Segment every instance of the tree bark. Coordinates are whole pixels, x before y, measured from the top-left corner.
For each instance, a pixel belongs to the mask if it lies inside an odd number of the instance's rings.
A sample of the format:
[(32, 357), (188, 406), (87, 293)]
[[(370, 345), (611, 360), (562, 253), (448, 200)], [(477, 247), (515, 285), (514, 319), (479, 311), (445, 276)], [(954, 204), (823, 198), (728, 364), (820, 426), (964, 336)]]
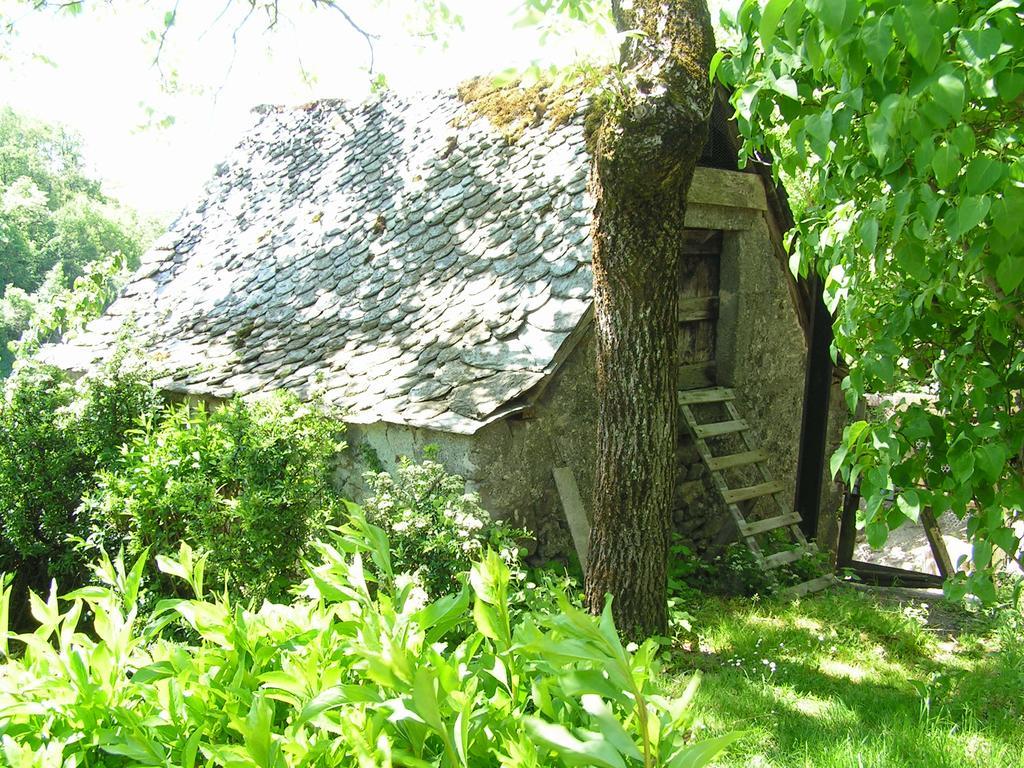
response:
[(667, 562), (672, 521), (671, 508), (675, 479), (678, 276), (687, 193), (706, 137), (712, 90), (707, 73), (715, 42), (705, 0), (627, 0), (612, 3), (619, 28), (640, 30), (642, 35), (627, 42), (617, 86), (606, 94), (609, 104), (594, 138), (593, 184), (596, 201), (593, 254), (598, 401), (598, 454), (586, 586), (586, 603), (591, 612), (599, 612), (610, 594), (614, 616), (622, 635), (636, 639), (667, 631)]

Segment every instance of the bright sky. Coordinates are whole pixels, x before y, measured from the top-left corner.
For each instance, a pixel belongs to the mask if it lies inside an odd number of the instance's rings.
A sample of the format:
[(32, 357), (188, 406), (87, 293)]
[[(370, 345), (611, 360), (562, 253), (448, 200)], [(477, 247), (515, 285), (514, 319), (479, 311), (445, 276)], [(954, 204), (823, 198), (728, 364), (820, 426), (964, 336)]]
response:
[[(148, 30), (158, 30), (173, 1), (116, 0), (116, 10), (104, 3), (86, 3), (87, 10), (75, 17), (33, 12), (24, 4), (0, 0), (0, 15), (15, 19), (17, 32), (8, 62), (0, 62), (0, 102), (42, 119), (65, 124), (82, 135), (87, 160), (111, 193), (146, 213), (169, 219), (199, 191), (215, 164), (237, 140), (249, 122), (252, 106), (269, 103), (295, 104), (329, 96), (361, 101), (369, 91), (367, 43), (336, 12), (309, 10), (310, 3), (281, 0), (289, 15), (272, 34), (264, 34), (265, 23), (254, 15), (233, 40), (247, 2), (238, 0), (218, 19), (226, 0), (178, 0), (178, 14), (161, 58), (164, 72), (178, 71), (180, 87), (174, 94), (160, 92), (160, 73), (152, 66), (155, 44), (145, 39)], [(451, 32), (447, 51), (411, 35), (403, 10), (416, 5), (409, 0), (396, 0), (376, 11), (366, 1), (341, 3), (365, 29), (379, 36), (374, 45), (377, 69), (387, 74), (389, 86), (404, 93), (439, 89), (478, 74), (528, 66), (532, 60), (565, 64), (580, 52), (609, 48), (590, 34), (575, 34), (543, 45), (535, 28), (513, 29), (522, 0), (448, 0), (448, 5), (465, 18), (465, 32)], [(143, 128), (151, 108), (154, 122), (169, 114), (176, 118), (170, 128)]]

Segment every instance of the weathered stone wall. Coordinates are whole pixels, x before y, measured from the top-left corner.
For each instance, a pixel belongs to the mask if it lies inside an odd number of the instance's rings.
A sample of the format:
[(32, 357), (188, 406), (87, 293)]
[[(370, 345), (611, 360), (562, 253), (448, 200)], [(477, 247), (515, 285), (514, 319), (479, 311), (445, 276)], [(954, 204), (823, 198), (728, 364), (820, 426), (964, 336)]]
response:
[(446, 434), (430, 430), (383, 424), (349, 426), (348, 447), (337, 476), (344, 493), (357, 501), (363, 499), (367, 490), (360, 477), (369, 467), (368, 452), (387, 469), (393, 469), (401, 456), (419, 456), (427, 444), (439, 447), (438, 458), (448, 470), (466, 478), (469, 489), (479, 493), (483, 507), (494, 517), (531, 530), (537, 539), (529, 544), (531, 554), (541, 561), (567, 556), (574, 549), (551, 471), (558, 465), (572, 468), (585, 504), (590, 506), (595, 458), (596, 380), (592, 336), (588, 333), (552, 378), (535, 404), (527, 411), (490, 424), (471, 436)]
[[(490, 424), (471, 437), (383, 424), (350, 428), (347, 462), (340, 475), (345, 477), (346, 489), (357, 500), (365, 490), (356, 477), (365, 469), (363, 446), (371, 447), (385, 468), (392, 468), (400, 455), (419, 455), (426, 444), (437, 444), (441, 461), (480, 494), (483, 506), (495, 517), (532, 530), (537, 537), (531, 552), (539, 560), (563, 557), (572, 551), (572, 540), (551, 471), (556, 466), (571, 467), (585, 506), (589, 508), (593, 489), (597, 409), (593, 338), (588, 332), (550, 381), (530, 410)], [(719, 383), (737, 389), (739, 411), (753, 426), (757, 441), (772, 455), (768, 463), (773, 476), (784, 483), (786, 505), (792, 502), (799, 448), (806, 346), (791, 300), (784, 270), (774, 253), (762, 201), (754, 200), (751, 207), (693, 203), (688, 213), (687, 226), (724, 230), (717, 353)], [(716, 493), (689, 437), (683, 434), (678, 447), (680, 468), (674, 516), (677, 528), (700, 551), (717, 548), (736, 536), (735, 528)]]

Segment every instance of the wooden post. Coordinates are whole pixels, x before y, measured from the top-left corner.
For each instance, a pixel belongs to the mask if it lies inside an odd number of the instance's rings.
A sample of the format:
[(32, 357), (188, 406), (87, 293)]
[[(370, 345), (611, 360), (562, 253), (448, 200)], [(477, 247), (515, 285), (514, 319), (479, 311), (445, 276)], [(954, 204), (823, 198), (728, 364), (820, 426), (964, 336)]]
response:
[(584, 574), (586, 573), (590, 530), (590, 523), (583, 504), (573, 472), (569, 467), (555, 467), (553, 471), (553, 475), (574, 544)]
[(836, 566), (841, 569), (850, 565), (853, 561), (853, 556), (856, 538), (856, 525), (857, 513), (860, 503), (859, 487), (848, 488), (844, 496), (844, 501), (840, 524), (839, 538), (837, 548)]
[(920, 510), (920, 521), (923, 527), (941, 576), (949, 579), (955, 572), (955, 568), (948, 553), (938, 522), (931, 507), (927, 506)]

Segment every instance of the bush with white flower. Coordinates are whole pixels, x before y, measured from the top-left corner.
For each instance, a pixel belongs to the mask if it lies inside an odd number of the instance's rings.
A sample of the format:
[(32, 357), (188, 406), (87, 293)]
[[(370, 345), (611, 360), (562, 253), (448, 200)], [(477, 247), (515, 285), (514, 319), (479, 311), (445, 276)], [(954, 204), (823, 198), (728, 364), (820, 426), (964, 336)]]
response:
[(434, 459), (435, 451), (427, 451), (423, 460), (417, 462), (403, 457), (395, 473), (370, 472), (365, 477), (372, 494), (364, 503), (365, 515), (372, 524), (384, 530), (390, 539), (396, 571), (408, 571), (433, 599), (461, 588), (458, 578), (489, 548), (496, 551), (507, 566), (515, 570), (519, 562), (518, 538), (526, 533), (505, 526), (499, 521), (494, 521), (480, 505), (478, 495), (467, 492), (464, 478), (449, 473)]

